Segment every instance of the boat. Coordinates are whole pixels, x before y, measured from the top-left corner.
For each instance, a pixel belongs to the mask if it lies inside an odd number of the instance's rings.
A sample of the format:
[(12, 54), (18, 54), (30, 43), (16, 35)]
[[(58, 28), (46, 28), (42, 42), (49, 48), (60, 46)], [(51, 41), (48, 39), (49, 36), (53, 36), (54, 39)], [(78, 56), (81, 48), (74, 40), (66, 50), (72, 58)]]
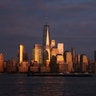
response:
[(41, 73), (37, 72), (32, 73), (34, 72), (29, 72), (28, 71), (27, 76), (43, 76), (41, 77), (46, 76), (56, 76), (69, 77), (92, 77), (92, 74), (88, 73), (87, 74), (85, 73), (44, 73), (46, 72), (43, 73), (39, 72)]

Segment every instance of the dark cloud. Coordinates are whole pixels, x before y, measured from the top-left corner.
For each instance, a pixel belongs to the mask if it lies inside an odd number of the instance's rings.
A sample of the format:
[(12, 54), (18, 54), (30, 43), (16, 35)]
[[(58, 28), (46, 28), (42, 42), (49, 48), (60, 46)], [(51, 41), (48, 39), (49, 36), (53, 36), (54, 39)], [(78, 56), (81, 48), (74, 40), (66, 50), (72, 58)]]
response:
[[(0, 0), (0, 34), (1, 32), (0, 39), (0, 44), (2, 44), (0, 47), (0, 52), (3, 52), (5, 55), (5, 57), (9, 57), (8, 55), (10, 54), (10, 58), (11, 57), (15, 55), (16, 50), (17, 50), (20, 43), (24, 43), (27, 52), (28, 51), (30, 54), (32, 48), (35, 43), (41, 43), (42, 41), (43, 26), (45, 23), (45, 17), (48, 16), (48, 21), (50, 25), (51, 40), (52, 39), (56, 39), (57, 42), (63, 42), (65, 45), (66, 49), (71, 47), (72, 46), (76, 47), (76, 51), (77, 50), (82, 53), (83, 52), (88, 54), (89, 55), (90, 55), (92, 51), (96, 49), (95, 40), (96, 42), (96, 26), (95, 28), (96, 22), (96, 1), (94, 0), (49, 0), (39, 0), (41, 1), (35, 0)], [(92, 50), (91, 49), (93, 50), (88, 53), (88, 50)], [(84, 51), (83, 49), (84, 47)]]

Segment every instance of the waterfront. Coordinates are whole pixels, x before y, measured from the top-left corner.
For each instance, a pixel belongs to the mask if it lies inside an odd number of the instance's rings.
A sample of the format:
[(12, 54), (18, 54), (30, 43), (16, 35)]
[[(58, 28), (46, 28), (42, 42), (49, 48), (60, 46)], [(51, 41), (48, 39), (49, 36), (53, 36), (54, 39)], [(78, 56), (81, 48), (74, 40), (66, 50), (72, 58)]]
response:
[(35, 77), (29, 76), (29, 77), (25, 74), (12, 74), (4, 73), (0, 73), (0, 96), (96, 96), (96, 76), (90, 77), (60, 77), (58, 76), (54, 77), (50, 76), (44, 77), (37, 76)]

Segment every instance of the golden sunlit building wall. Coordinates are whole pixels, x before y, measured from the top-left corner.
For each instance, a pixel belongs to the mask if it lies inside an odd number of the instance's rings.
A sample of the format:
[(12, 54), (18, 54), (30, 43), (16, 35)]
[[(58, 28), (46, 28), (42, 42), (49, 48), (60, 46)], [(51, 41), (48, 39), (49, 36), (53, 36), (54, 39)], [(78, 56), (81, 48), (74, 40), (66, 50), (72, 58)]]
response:
[(56, 46), (56, 44), (55, 40), (51, 40), (51, 44), (50, 47), (52, 48)]
[(64, 58), (62, 54), (57, 54), (56, 58), (57, 56), (57, 62), (59, 69), (57, 70), (61, 73), (64, 73), (65, 71)]
[(34, 58), (34, 62), (35, 60), (38, 64), (42, 64), (42, 57), (43, 59), (42, 54), (42, 46), (40, 44), (36, 44), (35, 43), (34, 48), (32, 52), (32, 58)]
[[(43, 29), (43, 42), (42, 43), (43, 43), (43, 48), (42, 49), (43, 49), (43, 54), (42, 57), (44, 58), (42, 60), (43, 60), (43, 64), (46, 65), (46, 63), (50, 62), (50, 29), (49, 26), (46, 21), (46, 25), (45, 24)], [(46, 53), (48, 53), (46, 54)], [(46, 58), (46, 57), (48, 57)], [(46, 56), (47, 55), (47, 56)], [(48, 64), (47, 65), (48, 65)]]
[(24, 61), (24, 63), (23, 61), (21, 66), (19, 66), (19, 71), (20, 73), (24, 73), (28, 72), (28, 66), (29, 66), (28, 62)]
[(20, 65), (23, 61), (24, 53), (24, 45), (20, 44), (19, 49), (19, 56), (20, 54), (19, 59), (19, 60)]
[(3, 65), (4, 67), (4, 56), (1, 52), (0, 54), (0, 72), (3, 72), (4, 70)]
[(64, 44), (62, 43), (58, 43), (57, 48), (58, 46), (58, 51), (59, 53), (57, 54), (62, 54), (63, 56), (64, 52)]
[(47, 31), (46, 42), (46, 48), (45, 48), (48, 53), (48, 57), (46, 61), (46, 65), (49, 66), (50, 58), (50, 44), (49, 33), (49, 29), (47, 27)]
[(57, 54), (57, 64), (64, 64), (64, 58), (62, 54)]
[(72, 72), (73, 71), (73, 67), (72, 56), (71, 52), (67, 51), (69, 52), (65, 52), (65, 61), (67, 65), (68, 63), (68, 72)]
[(74, 71), (79, 72), (81, 72), (81, 68), (80, 59), (80, 54), (77, 54), (75, 57), (76, 62), (75, 60), (75, 62)]
[(88, 56), (83, 54), (82, 53), (81, 58), (82, 68), (82, 72), (84, 72), (88, 71)]
[(40, 70), (42, 71), (40, 72), (50, 72), (50, 67), (48, 66), (41, 66)]

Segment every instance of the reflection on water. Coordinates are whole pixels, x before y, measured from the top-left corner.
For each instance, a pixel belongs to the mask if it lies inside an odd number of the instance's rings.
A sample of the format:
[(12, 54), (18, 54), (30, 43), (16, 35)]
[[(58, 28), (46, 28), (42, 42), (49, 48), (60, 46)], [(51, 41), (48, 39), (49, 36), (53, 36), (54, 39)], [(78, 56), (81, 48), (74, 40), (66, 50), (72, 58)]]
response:
[[(51, 96), (49, 95), (56, 96), (63, 96), (62, 91), (64, 84), (64, 79), (56, 77), (55, 78), (51, 77), (45, 77), (43, 81), (43, 85), (41, 82), (40, 86), (41, 84), (41, 90), (39, 91), (41, 91), (43, 96)], [(41, 77), (41, 79), (42, 79), (42, 78)]]
[[(15, 94), (16, 96), (27, 96), (26, 92), (27, 93), (26, 84), (27, 84), (27, 82), (25, 78), (27, 78), (24, 76), (24, 74), (20, 75), (16, 78), (16, 83), (15, 84), (16, 89), (15, 88), (16, 91)], [(24, 77), (25, 77), (25, 78)]]
[(89, 96), (93, 95), (91, 96), (96, 96), (96, 90), (95, 92), (96, 86), (95, 86), (96, 84), (96, 77), (27, 77), (27, 75), (25, 74), (0, 74), (0, 96)]

